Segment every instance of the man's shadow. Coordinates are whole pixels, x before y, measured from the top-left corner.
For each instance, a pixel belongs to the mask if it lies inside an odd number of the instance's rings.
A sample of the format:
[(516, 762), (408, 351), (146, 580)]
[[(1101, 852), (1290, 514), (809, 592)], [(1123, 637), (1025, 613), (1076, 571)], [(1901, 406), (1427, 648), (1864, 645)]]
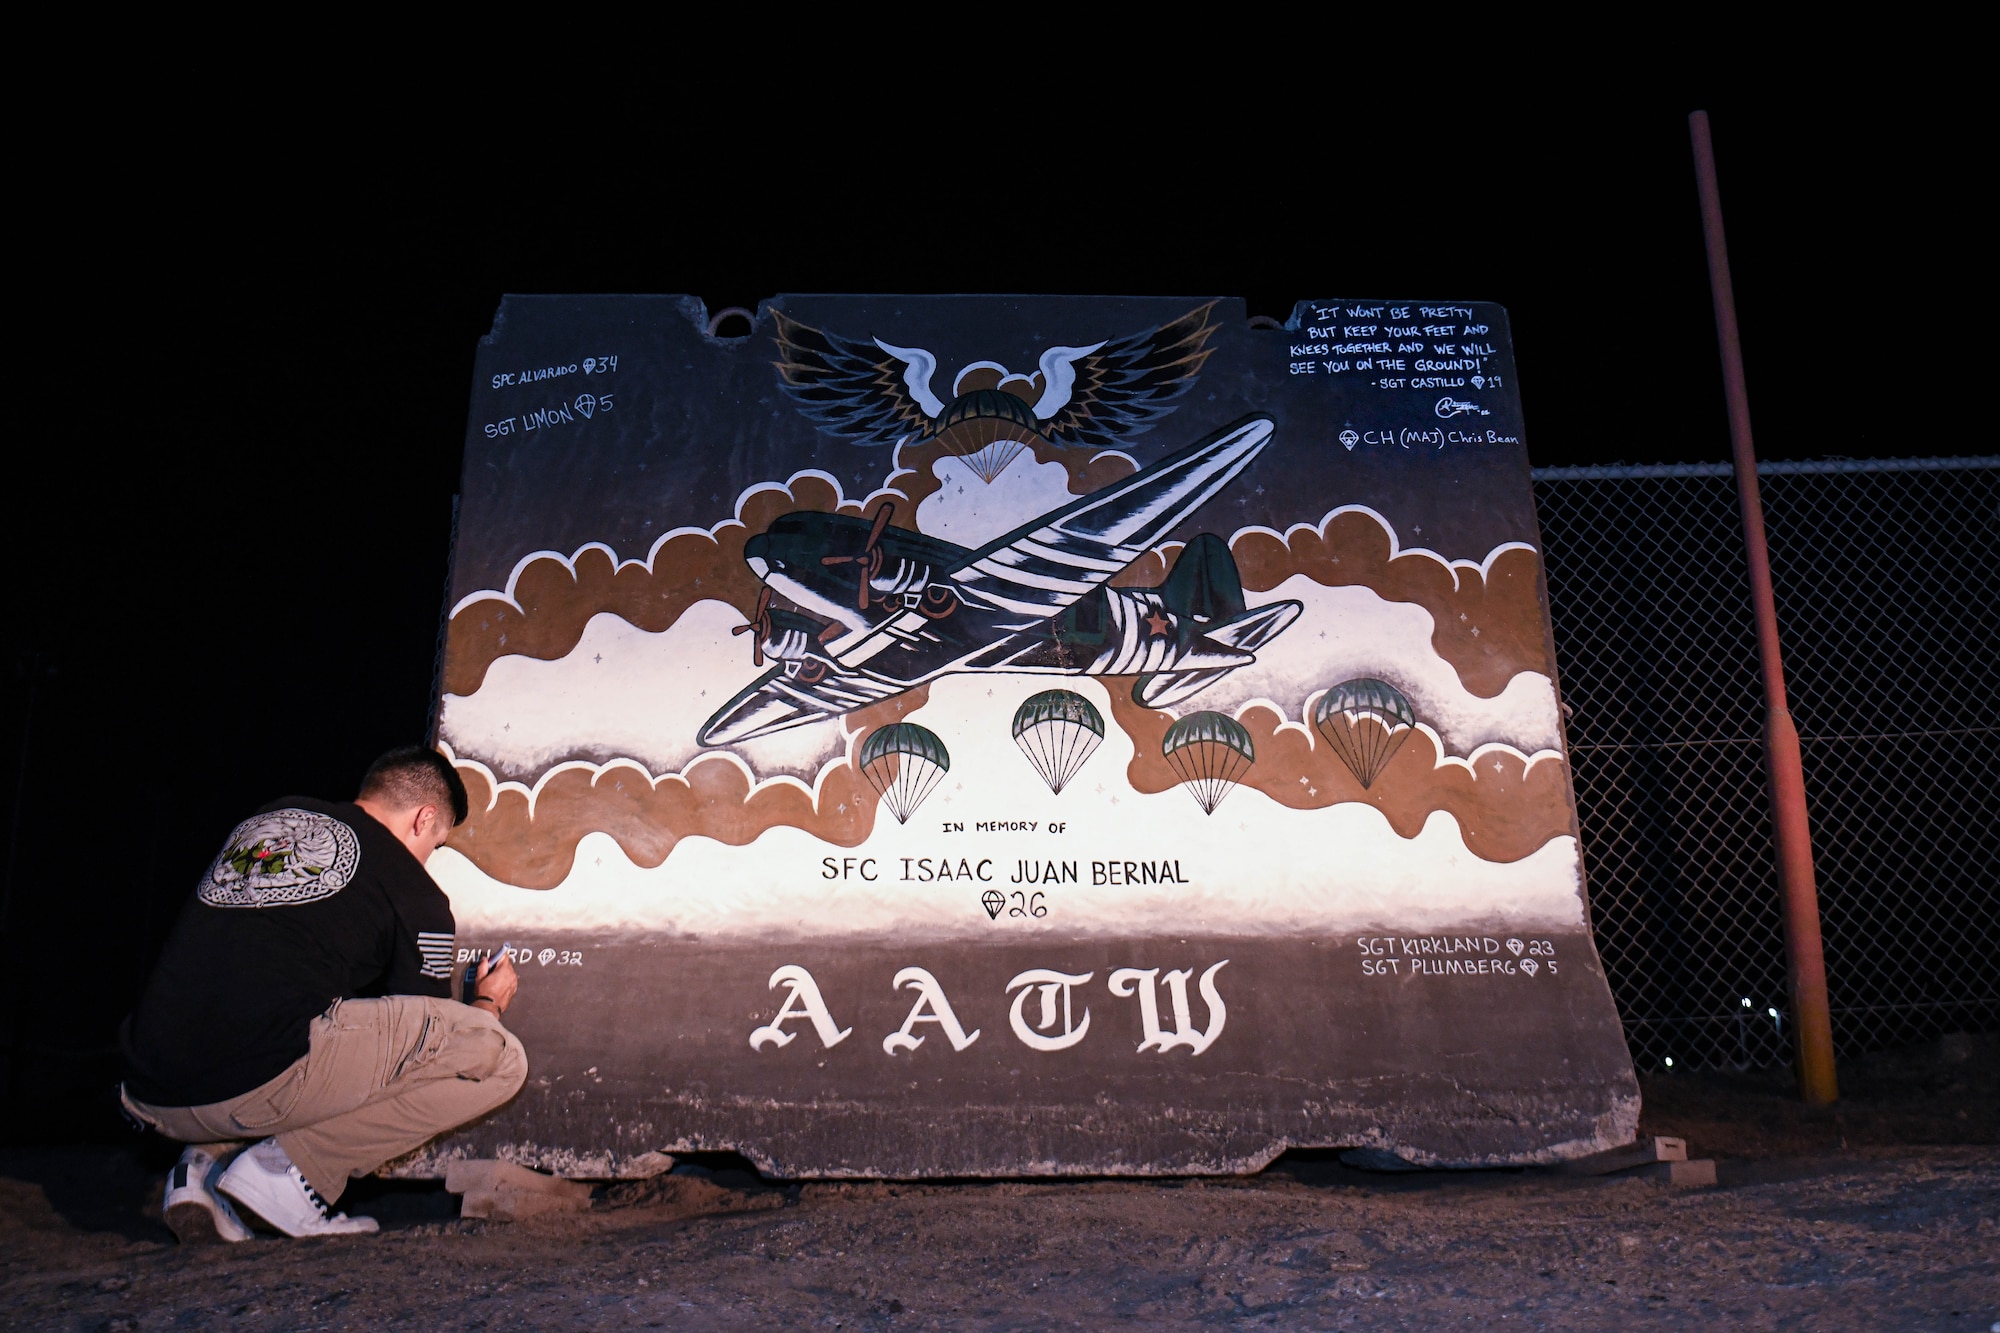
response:
[[(113, 1233), (129, 1241), (173, 1243), (174, 1237), (159, 1215), (164, 1175), (179, 1155), (179, 1147), (155, 1136), (134, 1134), (127, 1141), (17, 1146), (0, 1150), (0, 1197), (13, 1225), (29, 1231), (63, 1227), (87, 1233)], [(39, 1216), (31, 1188), (38, 1187), (52, 1217)]]

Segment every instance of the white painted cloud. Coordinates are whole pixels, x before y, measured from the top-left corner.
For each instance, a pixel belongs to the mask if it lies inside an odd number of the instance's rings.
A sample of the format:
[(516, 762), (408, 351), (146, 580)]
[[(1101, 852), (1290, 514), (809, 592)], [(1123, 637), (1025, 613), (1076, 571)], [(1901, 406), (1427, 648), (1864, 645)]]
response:
[(1238, 669), (1183, 704), (1178, 711), (1212, 710), (1236, 714), (1255, 699), (1277, 705), (1288, 720), (1310, 722), (1309, 697), (1338, 683), (1366, 676), (1385, 680), (1405, 693), (1419, 721), (1439, 736), (1445, 753), (1467, 757), (1483, 744), (1498, 743), (1530, 756), (1543, 751), (1562, 753), (1562, 732), (1552, 680), (1539, 672), (1517, 673), (1498, 696), (1483, 699), (1466, 689), (1454, 667), (1436, 651), (1431, 639), (1436, 624), (1428, 611), (1413, 603), (1389, 601), (1365, 586), (1326, 587), (1303, 575), (1294, 575), (1273, 591), (1247, 597), (1252, 606), (1298, 599), (1305, 608), (1297, 623), (1257, 651), (1257, 662)]
[[(757, 678), (747, 637), (731, 633), (744, 617), (726, 602), (697, 601), (667, 630), (649, 633), (608, 612), (591, 617), (576, 648), (561, 659), (544, 660), (515, 655), (496, 658), (474, 695), (445, 695), (440, 734), (456, 755), (481, 762), (503, 778), (531, 782), (561, 760), (635, 759), (655, 774), (678, 771), (701, 751), (694, 741), (699, 727), (736, 691)], [(823, 764), (845, 753), (845, 733), (836, 722), (826, 722), (783, 732), (735, 748), (759, 777), (788, 773), (810, 784)]]
[(990, 484), (981, 480), (963, 460), (949, 455), (937, 459), (932, 468), (942, 486), (919, 504), (917, 518), (921, 532), (974, 549), (1078, 498), (1068, 491), (1068, 470), (1059, 463), (1039, 463), (1026, 447)]
[[(684, 838), (659, 868), (636, 868), (608, 835), (588, 834), (564, 883), (548, 891), (502, 885), (447, 848), (432, 859), (431, 870), (450, 895), (463, 931), (515, 939), (542, 930), (641, 929), (733, 936), (856, 936), (892, 931), (907, 937), (986, 938), (1005, 932), (1071, 936), (1182, 929), (1232, 933), (1297, 933), (1371, 927), (1429, 930), (1488, 923), (1518, 929), (1576, 927), (1583, 921), (1575, 839), (1563, 835), (1511, 865), (1485, 861), (1469, 852), (1453, 817), (1435, 812), (1415, 839), (1401, 839), (1375, 808), (1357, 803), (1303, 811), (1280, 806), (1252, 788), (1239, 787), (1209, 816), (1181, 789), (1140, 796), (1124, 782), (1133, 742), (1115, 726), (1069, 787), (1053, 796), (1011, 739), (1011, 717), (1022, 699), (1050, 684), (1046, 677), (960, 676), (940, 680), (913, 719), (937, 731), (951, 753), (950, 772), (905, 826), (883, 812), (863, 846), (836, 848), (792, 827), (772, 828), (746, 849), (702, 837)], [(1176, 862), (1186, 884), (1092, 885), (1092, 861)], [(1046, 917), (988, 917), (980, 897), (987, 890), (1042, 892)], [(1080, 883), (1015, 885), (1021, 863), (1075, 862)], [(921, 859), (967, 865), (973, 877), (921, 880)], [(1086, 678), (1067, 682), (1110, 716), (1105, 686)], [(856, 866), (846, 878), (826, 879), (826, 857)], [(980, 833), (981, 820), (1035, 827)], [(873, 860), (874, 881), (859, 878), (860, 863)], [(966, 832), (945, 833), (946, 821), (964, 824)]]

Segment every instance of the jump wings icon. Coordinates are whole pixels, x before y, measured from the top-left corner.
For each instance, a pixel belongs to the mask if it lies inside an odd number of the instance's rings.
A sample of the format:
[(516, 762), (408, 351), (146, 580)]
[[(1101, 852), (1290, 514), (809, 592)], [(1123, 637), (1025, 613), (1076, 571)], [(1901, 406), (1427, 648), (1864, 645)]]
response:
[(975, 361), (956, 372), (948, 403), (932, 389), (938, 358), (927, 349), (860, 340), (813, 328), (776, 312), (780, 378), (803, 413), (828, 433), (868, 446), (936, 438), (989, 484), (1035, 438), (1057, 445), (1108, 447), (1155, 424), (1193, 384), (1210, 351), (1206, 345), (1214, 330), (1211, 301), (1172, 321), (1130, 335), (1087, 345), (1046, 348), (1033, 375), (1016, 374), (994, 361)]

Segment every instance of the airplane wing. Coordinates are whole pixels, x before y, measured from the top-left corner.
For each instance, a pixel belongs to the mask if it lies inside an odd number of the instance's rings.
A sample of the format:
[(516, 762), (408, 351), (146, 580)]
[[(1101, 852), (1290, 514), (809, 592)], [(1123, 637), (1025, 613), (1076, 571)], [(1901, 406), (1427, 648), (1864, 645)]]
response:
[(786, 675), (783, 665), (771, 669), (732, 698), (697, 732), (697, 743), (705, 748), (728, 745), (841, 715), (899, 692), (907, 686), (880, 681), (869, 676), (835, 670), (810, 684)]
[(1056, 614), (1128, 566), (1189, 515), (1201, 507), (1258, 455), (1275, 427), (1269, 415), (1257, 414), (1224, 428), (1120, 481), (1038, 518), (972, 553), (951, 577), (965, 598), (1037, 620)]

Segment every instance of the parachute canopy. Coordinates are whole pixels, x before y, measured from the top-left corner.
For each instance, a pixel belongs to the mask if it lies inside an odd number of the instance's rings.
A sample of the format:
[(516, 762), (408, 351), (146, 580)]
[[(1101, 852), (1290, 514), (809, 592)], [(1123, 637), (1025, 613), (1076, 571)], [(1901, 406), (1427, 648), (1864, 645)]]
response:
[(1059, 794), (1102, 742), (1106, 727), (1098, 710), (1086, 697), (1069, 690), (1051, 690), (1031, 696), (1018, 708), (1012, 723), (1013, 738), (1053, 792)]
[(858, 758), (861, 770), (900, 823), (904, 823), (931, 792), (951, 766), (948, 752), (937, 735), (920, 725), (906, 722), (887, 725), (871, 733), (862, 744)]
[(995, 388), (977, 389), (954, 400), (939, 418), (938, 435), (948, 451), (961, 457), (982, 481), (990, 485), (1039, 433), (1038, 424), (1029, 405), (1015, 395)]
[(1212, 813), (1255, 761), (1254, 748), (1249, 732), (1235, 720), (1219, 712), (1203, 711), (1181, 718), (1168, 727), (1162, 742), (1162, 753), (1207, 815)]
[(1360, 678), (1341, 683), (1324, 692), (1315, 709), (1314, 726), (1365, 787), (1369, 787), (1415, 727), (1415, 717), (1408, 699), (1391, 684), (1376, 678)]

